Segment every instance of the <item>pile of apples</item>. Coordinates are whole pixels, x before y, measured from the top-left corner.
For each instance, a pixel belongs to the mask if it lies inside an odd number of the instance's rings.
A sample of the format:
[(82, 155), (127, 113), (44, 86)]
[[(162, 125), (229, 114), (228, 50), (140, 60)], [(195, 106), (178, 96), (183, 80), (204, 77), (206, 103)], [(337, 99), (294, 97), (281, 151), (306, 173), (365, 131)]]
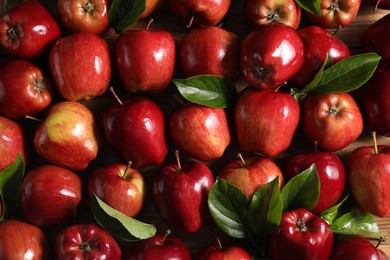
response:
[[(130, 6), (121, 0), (105, 1), (58, 0), (55, 4), (31, 0), (27, 0), (7, 7), (0, 15), (0, 42), (2, 53), (0, 67), (0, 259), (249, 259), (261, 257), (276, 259), (388, 259), (387, 255), (359, 232), (350, 229), (342, 235), (332, 226), (346, 201), (354, 201), (350, 211), (366, 218), (374, 228), (371, 216), (387, 217), (390, 213), (390, 146), (376, 144), (376, 135), (390, 135), (390, 39), (390, 13), (374, 23), (362, 34), (362, 52), (352, 56), (348, 45), (331, 33), (333, 29), (346, 30), (356, 17), (361, 4), (360, 0), (322, 1), (318, 2), (255, 0), (238, 1), (136, 0)], [(208, 228), (220, 236), (227, 235), (225, 248), (220, 239), (196, 252), (190, 250), (178, 234), (192, 234)], [(164, 11), (185, 33), (179, 37), (165, 28), (154, 29), (152, 16)], [(223, 27), (227, 15), (235, 8), (242, 10), (243, 29), (237, 34)], [(373, 145), (358, 147), (342, 159), (337, 154), (360, 138), (364, 130), (373, 131)], [(141, 223), (146, 205), (154, 208), (161, 218), (159, 223)], [(294, 141), (312, 147), (312, 152), (291, 148)], [(389, 0), (370, 3), (384, 9), (390, 6)], [(375, 239), (380, 232), (369, 226), (365, 231), (374, 233)], [(134, 21), (145, 24), (145, 28), (133, 28)]]

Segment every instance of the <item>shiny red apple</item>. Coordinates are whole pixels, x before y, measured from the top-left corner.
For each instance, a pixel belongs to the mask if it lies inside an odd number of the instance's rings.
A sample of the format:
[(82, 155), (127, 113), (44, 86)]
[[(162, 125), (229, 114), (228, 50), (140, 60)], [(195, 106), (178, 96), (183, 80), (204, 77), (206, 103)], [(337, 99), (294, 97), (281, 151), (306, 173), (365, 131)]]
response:
[(249, 251), (241, 246), (240, 246), (232, 244), (225, 247), (223, 247), (221, 242), (217, 239), (217, 243), (204, 246), (201, 250), (196, 256), (196, 260), (251, 260), (252, 258), (251, 254), (248, 252)]

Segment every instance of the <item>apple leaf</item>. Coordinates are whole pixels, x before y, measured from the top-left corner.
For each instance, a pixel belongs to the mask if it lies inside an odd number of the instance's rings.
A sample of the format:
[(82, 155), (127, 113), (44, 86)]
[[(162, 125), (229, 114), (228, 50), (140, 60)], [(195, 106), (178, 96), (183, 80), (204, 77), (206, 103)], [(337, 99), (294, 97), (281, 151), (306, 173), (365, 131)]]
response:
[(295, 2), (303, 9), (315, 15), (320, 16), (321, 12), (321, 0), (296, 0)]
[(234, 238), (245, 238), (246, 236), (245, 224), (247, 216), (247, 209), (250, 203), (249, 199), (241, 190), (218, 176), (208, 195), (208, 205), (212, 216), (218, 227), (228, 235)]
[(320, 217), (324, 219), (329, 225), (332, 225), (335, 220), (344, 214), (351, 211), (354, 207), (354, 204), (350, 196), (350, 195), (349, 191), (344, 193), (347, 193), (341, 197), (343, 198), (335, 205), (321, 212)]
[(320, 183), (318, 175), (315, 164), (312, 164), (309, 168), (297, 175), (290, 179), (283, 188), (281, 192), (281, 197), (283, 204), (283, 211), (296, 208), (304, 208), (310, 210), (316, 205), (320, 192)]
[(325, 69), (328, 68), (332, 65), (332, 61), (330, 56), (327, 52), (326, 56), (325, 61), (320, 68), (311, 82), (310, 82), (300, 91), (305, 93), (309, 92), (317, 87), (320, 81), (321, 80)]
[(21, 185), (25, 172), (25, 168), (23, 159), (20, 153), (17, 157), (13, 163), (4, 169), (0, 173), (0, 195), (2, 199), (3, 203), (3, 210), (2, 219), (13, 217), (17, 215), (19, 211), (19, 194)]
[(94, 194), (93, 193), (92, 200), (92, 212), (95, 219), (102, 227), (115, 237), (120, 238), (126, 241), (133, 242), (151, 237), (156, 234), (156, 227), (150, 224), (144, 223), (128, 216), (116, 210), (105, 203)]
[(223, 76), (205, 75), (200, 75), (182, 79), (173, 79), (172, 81), (175, 85), (182, 96), (187, 100), (194, 103), (211, 107), (218, 108), (226, 108), (233, 103), (237, 93), (235, 86), (229, 79)]
[(115, 29), (116, 33), (121, 33), (125, 31), (131, 24), (135, 23), (146, 8), (146, 0), (113, 0), (109, 9), (108, 14), (108, 21), (110, 26)]

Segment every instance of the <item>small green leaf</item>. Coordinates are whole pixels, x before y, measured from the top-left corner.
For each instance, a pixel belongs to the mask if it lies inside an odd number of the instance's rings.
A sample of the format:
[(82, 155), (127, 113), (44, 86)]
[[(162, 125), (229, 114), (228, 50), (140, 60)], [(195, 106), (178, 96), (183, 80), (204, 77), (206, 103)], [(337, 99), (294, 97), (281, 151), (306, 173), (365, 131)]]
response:
[(336, 234), (349, 235), (360, 235), (366, 237), (375, 238), (379, 239), (382, 235), (380, 231), (379, 227), (372, 216), (372, 215), (356, 210), (358, 211), (353, 211), (345, 214), (336, 220), (334, 222), (331, 226), (332, 231)]
[(109, 25), (114, 28), (117, 33), (121, 33), (125, 31), (131, 24), (135, 23), (146, 8), (146, 0), (113, 0), (111, 5), (109, 9), (108, 16)]
[(332, 61), (330, 56), (327, 52), (326, 57), (324, 62), (322, 65), (311, 82), (310, 82), (301, 90), (303, 93), (307, 93), (316, 88), (318, 84), (322, 78), (324, 70), (332, 65)]
[(208, 197), (208, 207), (215, 222), (222, 231), (233, 238), (246, 238), (245, 222), (247, 215), (247, 209), (250, 202), (248, 197), (239, 189), (218, 176), (210, 191)]
[(335, 205), (325, 210), (326, 211), (321, 212), (320, 217), (324, 219), (329, 225), (332, 225), (335, 220), (344, 214), (352, 210), (354, 206), (354, 204), (350, 196), (350, 194), (348, 190), (342, 197), (342, 199)]
[(253, 233), (255, 238), (258, 243), (263, 244), (267, 236), (273, 231), (274, 231), (279, 224), (281, 219), (283, 207), (280, 193), (279, 184), (279, 176), (272, 181), (264, 185), (257, 189), (252, 198), (249, 206), (248, 213), (248, 224), (250, 232)]
[(0, 206), (1, 212), (0, 218), (0, 222), (4, 221), (6, 218), (6, 213), (3, 205), (5, 205), (2, 194), (0, 192), (0, 204), (1, 202)]
[(320, 16), (321, 12), (321, 1), (319, 0), (296, 0), (296, 3), (303, 9), (315, 15)]
[(111, 234), (116, 237), (120, 238), (126, 241), (133, 242), (151, 237), (156, 234), (156, 227), (153, 225), (145, 223), (129, 217), (111, 207), (98, 198), (94, 193), (92, 199), (92, 212), (95, 219), (99, 224)]
[(281, 195), (282, 200), (283, 204), (283, 211), (296, 208), (304, 208), (310, 210), (316, 205), (320, 192), (320, 183), (318, 175), (315, 164), (313, 164), (307, 169), (294, 177), (288, 181), (282, 190)]
[(318, 93), (338, 93), (349, 92), (357, 89), (366, 83), (371, 77), (375, 71), (381, 58), (380, 56), (374, 53), (366, 53), (362, 54), (354, 55), (339, 61), (328, 68), (323, 72), (321, 79), (313, 90), (313, 92)]
[(237, 93), (237, 91), (233, 83), (227, 78), (223, 76), (203, 75), (199, 75), (197, 76), (191, 77), (184, 79), (173, 79), (172, 81), (175, 85), (182, 96), (189, 101), (194, 103), (211, 107), (220, 108), (225, 108), (233, 103)]

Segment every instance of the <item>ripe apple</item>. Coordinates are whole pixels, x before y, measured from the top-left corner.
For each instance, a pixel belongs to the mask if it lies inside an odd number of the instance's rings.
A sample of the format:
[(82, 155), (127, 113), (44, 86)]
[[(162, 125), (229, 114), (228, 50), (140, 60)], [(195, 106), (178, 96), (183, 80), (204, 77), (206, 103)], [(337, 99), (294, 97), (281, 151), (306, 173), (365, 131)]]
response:
[(385, 253), (380, 249), (374, 245), (370, 241), (365, 238), (361, 236), (355, 235), (350, 235), (352, 236), (347, 236), (340, 240), (335, 243), (329, 260), (342, 260), (346, 259), (353, 260), (370, 260), (374, 259), (381, 260), (387, 260), (389, 259)]
[(230, 143), (231, 137), (227, 118), (225, 110), (222, 108), (215, 108), (191, 103), (189, 104), (180, 104), (169, 114), (169, 131), (174, 143), (178, 148), (194, 158), (201, 161), (210, 161), (222, 157), (227, 147)]
[(312, 25), (310, 26), (304, 27), (298, 30), (298, 34), (302, 40), (304, 45), (304, 61), (302, 66), (299, 70), (288, 82), (299, 88), (303, 88), (312, 80), (325, 61), (327, 53), (331, 59), (333, 64), (341, 60), (350, 56), (350, 51), (347, 44), (328, 31), (316, 25)]
[(123, 102), (117, 97), (118, 103), (113, 105), (104, 111), (102, 121), (104, 132), (108, 142), (123, 160), (127, 162), (132, 161), (132, 168), (139, 169), (149, 166), (153, 166), (162, 164), (168, 152), (168, 147), (165, 134), (165, 120), (163, 112), (157, 103), (148, 97), (134, 94)]
[(14, 260), (21, 259), (37, 259), (48, 260), (53, 259), (48, 238), (44, 232), (39, 228), (26, 222), (16, 219), (8, 219), (0, 223), (0, 259)]
[(180, 239), (169, 234), (169, 231), (166, 235), (157, 234), (150, 238), (138, 241), (133, 244), (128, 251), (126, 255), (125, 260), (136, 260), (140, 259), (147, 260), (153, 260), (157, 259), (162, 260), (178, 259), (183, 260), (191, 260), (191, 256), (189, 250), (184, 242)]
[(89, 196), (93, 193), (111, 207), (130, 217), (135, 218), (141, 210), (146, 192), (145, 187), (144, 179), (140, 172), (132, 168), (131, 169), (131, 161), (128, 165), (117, 163), (109, 164), (95, 169), (89, 178), (87, 186)]
[(294, 28), (297, 29), (300, 24), (301, 18), (301, 9), (294, 0), (281, 0), (277, 1), (263, 0), (245, 0), (245, 15), (246, 21), (251, 28), (255, 28), (264, 25), (279, 23), (285, 24)]
[(390, 185), (390, 146), (384, 145), (377, 145), (375, 135), (374, 137), (374, 145), (368, 146), (362, 146), (357, 148), (350, 153), (347, 164), (348, 170), (348, 180), (351, 192), (360, 210), (367, 212), (380, 217), (387, 217), (390, 213), (390, 196), (388, 192)]
[(66, 221), (74, 219), (77, 214), (77, 208), (81, 201), (82, 186), (80, 177), (71, 171), (64, 168), (52, 165), (42, 165), (34, 168), (28, 171), (22, 183), (20, 191), (20, 206), (23, 217), (29, 222), (37, 226), (47, 226), (65, 223)]
[(240, 246), (236, 245), (229, 245), (228, 247), (224, 248), (223, 248), (221, 243), (219, 239), (215, 245), (206, 245), (198, 254), (196, 258), (196, 260), (250, 260), (253, 258), (252, 257), (246, 249)]
[(283, 173), (287, 180), (292, 178), (303, 171), (309, 168), (312, 164), (316, 164), (316, 169), (319, 177), (320, 185), (320, 194), (315, 207), (310, 211), (314, 213), (319, 214), (337, 203), (343, 194), (346, 182), (346, 176), (344, 164), (338, 156), (330, 152), (315, 151), (317, 152), (301, 153), (290, 156), (285, 163)]
[(26, 165), (26, 158), (27, 152), (25, 135), (21, 126), (18, 122), (8, 118), (0, 116), (0, 155), (1, 153), (0, 160), (0, 171), (1, 171), (13, 163), (16, 159), (20, 153)]
[(158, 211), (167, 224), (173, 229), (190, 233), (195, 232), (206, 225), (212, 223), (212, 219), (207, 204), (207, 196), (214, 182), (214, 177), (209, 167), (202, 163), (197, 161), (188, 161), (181, 165), (178, 153), (176, 151), (177, 163), (168, 164), (162, 167), (154, 177), (152, 187), (152, 197), (155, 205)]
[(75, 225), (68, 226), (59, 231), (55, 240), (55, 249), (56, 259), (101, 259), (120, 260), (122, 255), (121, 249), (115, 239), (105, 230), (94, 224), (73, 224)]
[(27, 115), (34, 116), (43, 111), (49, 106), (52, 100), (53, 92), (53, 88), (51, 80), (38, 66), (27, 60), (16, 58), (18, 59), (13, 59), (1, 65), (0, 70), (0, 113), (12, 119), (19, 119), (23, 118)]
[(43, 55), (47, 54), (54, 42), (61, 37), (61, 30), (56, 20), (45, 6), (45, 5), (38, 1), (29, 0), (27, 1), (23, 1), (0, 14), (0, 44), (6, 52), (17, 57), (29, 59), (42, 57)]
[(196, 28), (212, 26), (216, 25), (221, 22), (227, 13), (229, 9), (231, 4), (231, 0), (168, 0), (168, 3), (174, 15), (185, 24), (186, 24), (187, 28)]
[(348, 26), (354, 21), (358, 13), (361, 4), (361, 0), (337, 0), (339, 1), (331, 0), (322, 0), (320, 7), (320, 17), (315, 14), (305, 11), (306, 16), (310, 22), (318, 25), (324, 28), (331, 29), (339, 28)]
[(131, 93), (140, 92), (148, 92), (154, 94), (158, 94), (164, 92), (168, 86), (174, 73), (176, 57), (176, 42), (171, 33), (165, 30), (149, 30), (150, 22), (146, 29), (138, 30), (127, 30), (119, 35), (116, 39), (114, 48), (115, 52), (115, 62), (120, 77), (127, 91)]
[(334, 240), (333, 233), (329, 225), (320, 217), (303, 208), (299, 208), (293, 210), (287, 211), (282, 214), (282, 218), (279, 225), (276, 230), (271, 233), (266, 243), (266, 250), (267, 254), (271, 259), (280, 260), (300, 259), (323, 260), (328, 260), (331, 253), (333, 242)]
[(243, 191), (248, 197), (252, 197), (256, 190), (265, 184), (272, 181), (277, 177), (279, 177), (279, 187), (282, 188), (284, 184), (284, 178), (280, 169), (278, 165), (272, 160), (262, 156), (256, 155), (252, 155), (244, 157), (239, 153), (239, 158), (224, 165), (220, 171), (219, 176), (232, 184)]
[(261, 89), (273, 90), (279, 87), (292, 77), (302, 66), (304, 59), (304, 49), (302, 41), (295, 29), (287, 25), (281, 24), (263, 25), (251, 31), (244, 39), (241, 45), (240, 56), (240, 66), (243, 78), (252, 86)]
[(92, 111), (87, 107), (79, 102), (71, 101), (60, 101), (51, 106), (45, 118), (36, 130), (34, 136), (33, 144), (35, 149), (40, 156), (48, 162), (71, 170), (77, 171), (86, 169), (91, 161), (97, 157), (100, 143), (100, 137)]
[(390, 33), (390, 13), (386, 15), (374, 22), (365, 29), (362, 34), (362, 46), (363, 50), (369, 52), (371, 51), (376, 53), (381, 56), (381, 59), (377, 69), (385, 69), (390, 68), (390, 41), (389, 37), (387, 37)]
[(241, 92), (235, 106), (233, 116), (239, 148), (245, 153), (259, 153), (268, 157), (274, 157), (287, 149), (290, 145), (293, 137), (298, 125), (300, 114), (300, 110), (298, 102), (288, 93), (280, 91), (276, 91), (260, 90), (253, 87), (248, 87)]
[(49, 58), (49, 67), (56, 86), (59, 92), (63, 98), (70, 101), (89, 100), (104, 93), (108, 86), (111, 76), (111, 68), (110, 53), (107, 42), (95, 34), (89, 33), (76, 33), (61, 38), (57, 41), (51, 50)]
[(181, 41), (180, 50), (180, 55), (181, 67), (186, 77), (196, 76), (201, 74), (220, 75), (225, 76), (235, 82), (240, 74), (239, 59), (239, 52), (241, 42), (237, 35), (218, 26), (210, 26), (191, 30), (186, 33)]
[(333, 152), (345, 148), (357, 139), (363, 131), (363, 119), (359, 108), (353, 97), (348, 93), (336, 93), (334, 94), (310, 94), (301, 101), (301, 123), (302, 131), (307, 140), (312, 143), (317, 141), (319, 150)]
[(65, 29), (70, 33), (88, 32), (94, 34), (99, 35), (105, 32), (108, 28), (108, 5), (106, 0), (89, 0), (85, 1), (81, 0), (58, 0), (56, 8), (61, 22)]

